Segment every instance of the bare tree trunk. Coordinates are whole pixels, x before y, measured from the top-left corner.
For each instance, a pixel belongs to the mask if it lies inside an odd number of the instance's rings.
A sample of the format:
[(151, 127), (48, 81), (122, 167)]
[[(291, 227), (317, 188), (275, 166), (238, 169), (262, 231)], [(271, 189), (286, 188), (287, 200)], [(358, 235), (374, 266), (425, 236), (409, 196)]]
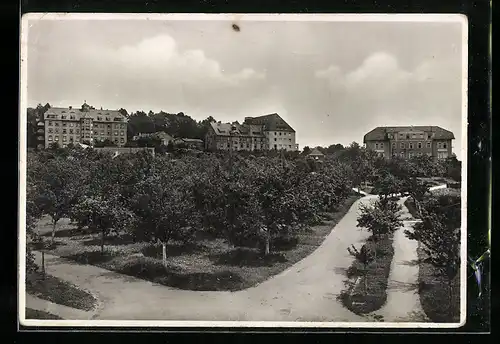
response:
[(45, 274), (46, 276), (45, 269), (45, 262), (44, 251), (43, 249), (41, 253), (42, 255), (42, 263), (41, 261), (42, 269), (42, 278), (45, 279)]
[(101, 241), (101, 255), (105, 254), (104, 253), (104, 249), (105, 237), (105, 232), (106, 231), (102, 230)]
[(269, 255), (270, 251), (270, 237), (271, 236), (267, 235), (265, 237), (265, 243), (264, 254), (265, 256)]
[(56, 225), (58, 220), (53, 220), (52, 228), (51, 239), (51, 244), (53, 245), (55, 241)]
[(162, 240), (162, 262), (164, 267), (167, 268), (167, 251), (166, 242), (163, 242)]

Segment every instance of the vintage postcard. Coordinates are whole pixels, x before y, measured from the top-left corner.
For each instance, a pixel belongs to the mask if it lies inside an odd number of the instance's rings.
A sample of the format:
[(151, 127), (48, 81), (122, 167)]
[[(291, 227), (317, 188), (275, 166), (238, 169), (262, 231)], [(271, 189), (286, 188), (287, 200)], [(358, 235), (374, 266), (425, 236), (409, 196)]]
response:
[(22, 16), (21, 40), (20, 187), (19, 220), (19, 322), (24, 326), (209, 327), (410, 328), (458, 327), (466, 323), (466, 283), (467, 57), (467, 18), (461, 15), (261, 14), (120, 14), (32, 13)]

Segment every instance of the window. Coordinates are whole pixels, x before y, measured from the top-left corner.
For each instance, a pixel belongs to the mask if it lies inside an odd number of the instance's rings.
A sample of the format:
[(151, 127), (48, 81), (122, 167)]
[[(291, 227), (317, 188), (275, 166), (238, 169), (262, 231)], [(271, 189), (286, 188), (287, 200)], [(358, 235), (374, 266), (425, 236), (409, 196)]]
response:
[(79, 134), (80, 132), (80, 130), (78, 129), (76, 129), (76, 133)]
[(106, 117), (106, 121), (109, 121), (111, 119), (108, 117)]
[(62, 126), (65, 127), (67, 126), (67, 123), (62, 123)]
[(418, 142), (418, 148), (421, 149), (422, 147), (422, 143), (420, 142)]
[(276, 137), (275, 139), (274, 137), (274, 141), (277, 141)]
[(111, 128), (111, 125), (109, 124), (106, 126), (109, 128)]
[(107, 135), (110, 136), (111, 134), (110, 130), (109, 132), (108, 130)]
[(124, 131), (121, 131), (120, 134), (122, 136), (124, 136)]
[(56, 121), (54, 125), (56, 126), (59, 126), (59, 123), (57, 122)]
[(48, 141), (52, 141), (52, 135), (49, 135), (48, 137)]
[(380, 143), (380, 148), (383, 149), (384, 147), (384, 143), (382, 143), (384, 142)]
[(401, 143), (400, 146), (401, 149), (404, 149), (405, 148), (405, 144), (403, 143)]
[(51, 129), (50, 127), (48, 130), (49, 133), (52, 133), (53, 131), (52, 127)]
[(427, 148), (431, 148), (431, 142), (427, 142), (426, 145)]
[(55, 133), (59, 133), (59, 129), (57, 127), (55, 130)]
[(397, 148), (396, 147), (396, 143), (393, 142), (391, 146), (392, 146), (393, 149)]
[(69, 132), (71, 134), (73, 134), (73, 129), (70, 129)]
[(289, 148), (291, 148), (291, 145), (289, 145)]
[(375, 143), (375, 149), (378, 149), (379, 148), (379, 144), (377, 143)]
[(61, 119), (66, 119), (66, 117), (67, 116), (63, 115), (62, 114)]
[(405, 156), (404, 152), (400, 152), (400, 156), (403, 157)]
[(57, 136), (55, 136), (54, 139), (55, 141), (59, 141), (59, 137)]
[(438, 142), (437, 145), (438, 148), (442, 148), (442, 143), (440, 142)]
[(100, 121), (102, 120), (102, 117), (98, 116), (97, 115), (97, 120)]
[(67, 136), (63, 136), (63, 141), (66, 141), (67, 140)]
[(408, 157), (411, 158), (413, 157), (413, 153), (411, 152), (409, 152)]
[(63, 129), (62, 132), (64, 134), (66, 134), (67, 130), (65, 129)]
[(413, 143), (409, 143), (409, 148), (412, 149), (413, 149)]
[(122, 138), (120, 139), (121, 143), (124, 143), (125, 142), (124, 138)]
[(73, 127), (73, 123), (69, 123), (71, 124), (68, 126)]
[(50, 126), (52, 126), (52, 121), (49, 121), (48, 124)]
[(447, 145), (445, 141), (442, 145), (444, 147), (442, 148), (447, 148)]
[(399, 136), (400, 138), (404, 138), (404, 134), (402, 133), (400, 133)]

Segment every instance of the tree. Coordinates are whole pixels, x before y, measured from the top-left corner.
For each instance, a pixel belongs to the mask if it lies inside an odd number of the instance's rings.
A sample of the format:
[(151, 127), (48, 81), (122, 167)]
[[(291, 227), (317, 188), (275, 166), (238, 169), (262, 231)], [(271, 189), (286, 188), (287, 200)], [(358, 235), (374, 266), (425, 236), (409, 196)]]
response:
[(326, 150), (327, 153), (329, 154), (333, 154), (340, 151), (344, 150), (344, 146), (340, 144), (331, 144)]
[(393, 175), (384, 171), (382, 174), (377, 176), (374, 186), (380, 196), (384, 198), (387, 198), (392, 195), (399, 193), (401, 190), (401, 184), (399, 180)]
[(83, 192), (82, 185), (86, 184), (86, 172), (79, 164), (75, 164), (66, 157), (56, 157), (46, 161), (45, 164), (38, 169), (39, 174), (36, 181), (39, 191), (38, 195), (35, 201), (36, 205), (41, 209), (43, 213), (48, 214), (52, 220), (52, 245), (54, 242), (57, 222), (62, 218), (69, 215), (74, 205), (76, 205)]
[(133, 214), (118, 201), (116, 196), (110, 198), (108, 193), (106, 196), (102, 195), (96, 196), (89, 196), (83, 197), (80, 201), (74, 208), (71, 215), (77, 220), (79, 226), (88, 226), (91, 230), (95, 230), (101, 232), (101, 254), (104, 254), (105, 239), (111, 232), (120, 233), (127, 229), (133, 222)]
[(461, 241), (460, 234), (460, 203), (435, 207), (439, 204), (433, 203), (427, 204), (422, 208), (422, 222), (415, 224), (413, 231), (408, 230), (404, 231), (408, 238), (418, 241), (423, 244), (423, 249), (427, 256), (425, 260), (438, 269), (442, 275), (446, 277), (448, 283), (449, 299), (449, 315), (452, 319), (454, 315), (452, 304), (453, 288), (452, 282), (460, 268), (460, 245)]
[[(381, 237), (384, 237), (391, 234), (403, 224), (399, 216), (399, 212), (402, 208), (399, 204), (386, 198), (381, 197), (371, 205), (362, 204), (360, 207), (361, 212), (357, 220), (357, 227), (365, 228), (372, 233), (372, 236), (375, 242), (379, 241)], [(376, 251), (375, 253), (375, 259), (376, 257)]]
[(308, 155), (311, 151), (310, 147), (309, 146), (305, 146), (303, 150), (302, 155)]
[(374, 260), (374, 256), (372, 254), (365, 244), (365, 245), (363, 245), (359, 251), (358, 251), (354, 245), (350, 245), (352, 246), (347, 248), (347, 249), (350, 255), (354, 257), (357, 261), (363, 265), (364, 283), (364, 290), (366, 295), (367, 293), (367, 280), (368, 264), (372, 261)]
[(186, 176), (189, 170), (183, 162), (175, 163), (163, 159), (158, 161), (153, 167), (150, 175), (136, 185), (135, 192), (132, 202), (132, 208), (138, 219), (136, 230), (142, 231), (142, 236), (151, 240), (159, 241), (162, 245), (162, 258), (164, 266), (167, 267), (167, 245), (171, 239), (175, 239), (190, 242), (194, 233), (193, 226), (198, 221), (191, 196), (187, 191), (189, 188), (190, 178)]

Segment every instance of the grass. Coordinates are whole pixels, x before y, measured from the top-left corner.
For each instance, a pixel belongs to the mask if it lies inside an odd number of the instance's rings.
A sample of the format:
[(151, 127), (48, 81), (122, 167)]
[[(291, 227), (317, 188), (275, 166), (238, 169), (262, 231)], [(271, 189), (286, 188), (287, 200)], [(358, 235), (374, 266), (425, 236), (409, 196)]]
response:
[(426, 257), (425, 253), (419, 243), (419, 247), (417, 251), (420, 263), (419, 270), (419, 289), (420, 301), (423, 309), (428, 318), (433, 322), (459, 322), (460, 318), (460, 278), (459, 273), (452, 282), (452, 297), (453, 317), (450, 317), (449, 310), (450, 306), (448, 284), (445, 277), (441, 276), (436, 268), (430, 264), (423, 261)]
[(53, 320), (62, 320), (63, 318), (47, 312), (33, 309), (29, 308), (26, 308), (25, 313), (25, 318), (28, 319), (34, 319)]
[(63, 241), (67, 244), (57, 246), (49, 253), (71, 259), (82, 264), (92, 264), (102, 268), (151, 281), (160, 284), (186, 290), (221, 291), (226, 290), (233, 291), (245, 289), (256, 285), (283, 271), (310, 254), (320, 245), (360, 196), (352, 195), (334, 212), (324, 214), (322, 223), (292, 238), (271, 243), (271, 254), (263, 258), (257, 249), (245, 248), (232, 248), (223, 239), (202, 238), (194, 245), (186, 246), (174, 241), (167, 245), (168, 267), (163, 267), (161, 257), (161, 247), (155, 244), (118, 240), (107, 239), (104, 256), (100, 251), (100, 241), (90, 236), (57, 237), (56, 241)]
[(50, 275), (45, 275), (45, 279), (41, 273), (35, 272), (37, 273), (31, 273), (27, 276), (26, 287), (26, 292), (39, 298), (58, 304), (87, 311), (91, 310), (95, 307), (96, 301), (93, 295), (76, 287), (72, 284)]
[[(357, 314), (366, 314), (380, 309), (385, 303), (387, 299), (387, 291), (388, 281), (392, 259), (394, 254), (394, 249), (392, 245), (393, 239), (391, 235), (374, 242), (370, 237), (365, 244), (370, 250), (377, 250), (377, 259), (368, 264), (366, 276), (363, 271), (363, 265), (355, 259), (353, 263), (347, 271), (347, 276), (349, 279), (346, 283), (346, 289), (339, 294), (339, 299), (346, 308)], [(357, 285), (352, 280), (358, 280)], [(366, 282), (366, 293), (365, 290), (365, 280)]]

